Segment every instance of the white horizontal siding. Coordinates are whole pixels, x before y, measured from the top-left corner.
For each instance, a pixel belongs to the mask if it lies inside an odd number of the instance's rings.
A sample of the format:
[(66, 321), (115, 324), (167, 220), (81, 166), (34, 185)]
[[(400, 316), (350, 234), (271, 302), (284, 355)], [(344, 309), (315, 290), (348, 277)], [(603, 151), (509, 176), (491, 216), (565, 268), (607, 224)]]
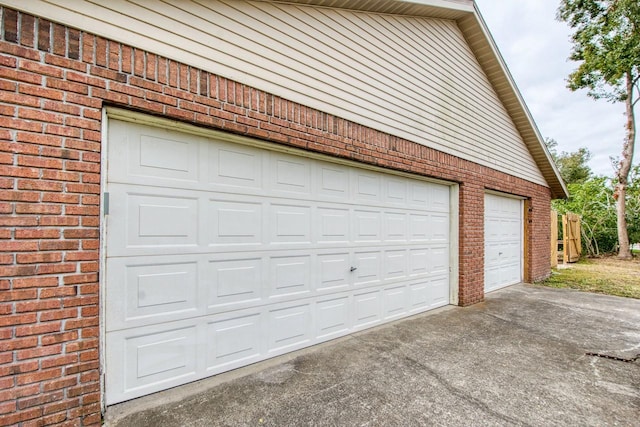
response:
[(546, 182), (508, 114), (454, 21), (280, 3), (227, 0), (112, 0), (108, 1), (70, 0), (1, 0), (20, 9), (196, 66), (288, 99), (513, 175), (546, 185)]

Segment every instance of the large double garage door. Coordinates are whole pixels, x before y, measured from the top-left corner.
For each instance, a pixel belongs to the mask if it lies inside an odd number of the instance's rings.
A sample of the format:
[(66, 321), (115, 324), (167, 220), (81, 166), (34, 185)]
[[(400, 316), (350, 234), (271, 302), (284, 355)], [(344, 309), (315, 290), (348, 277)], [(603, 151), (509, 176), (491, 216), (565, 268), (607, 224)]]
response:
[(110, 209), (106, 218), (106, 274), (105, 285), (106, 341), (106, 404), (111, 404), (196, 380), (406, 316), (450, 303), (450, 186), (262, 148), (213, 137), (111, 119), (108, 127), (107, 189)]

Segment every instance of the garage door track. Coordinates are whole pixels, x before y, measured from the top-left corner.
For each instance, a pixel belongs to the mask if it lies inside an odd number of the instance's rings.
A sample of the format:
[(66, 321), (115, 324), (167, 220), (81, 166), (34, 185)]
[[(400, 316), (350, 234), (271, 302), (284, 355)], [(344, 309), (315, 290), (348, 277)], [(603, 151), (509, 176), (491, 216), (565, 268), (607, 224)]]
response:
[(407, 426), (411, 425), (482, 426), (513, 426), (577, 425), (581, 426), (640, 425), (640, 360), (634, 360), (640, 352), (640, 301), (529, 285), (518, 285), (490, 294), (484, 303), (465, 308), (451, 307), (423, 314), (199, 382), (108, 408), (106, 420), (110, 426), (303, 426)]

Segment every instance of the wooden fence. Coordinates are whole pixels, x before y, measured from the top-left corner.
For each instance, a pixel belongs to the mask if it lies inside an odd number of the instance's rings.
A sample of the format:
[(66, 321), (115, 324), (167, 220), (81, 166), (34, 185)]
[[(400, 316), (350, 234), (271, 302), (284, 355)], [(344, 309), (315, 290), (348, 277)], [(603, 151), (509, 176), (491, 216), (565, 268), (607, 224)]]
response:
[(564, 264), (577, 262), (582, 254), (581, 239), (581, 216), (572, 213), (568, 213), (562, 216), (562, 239), (559, 239), (558, 218), (558, 212), (551, 210), (551, 264), (552, 268), (557, 267), (558, 263), (559, 253), (558, 247), (562, 245), (562, 260)]

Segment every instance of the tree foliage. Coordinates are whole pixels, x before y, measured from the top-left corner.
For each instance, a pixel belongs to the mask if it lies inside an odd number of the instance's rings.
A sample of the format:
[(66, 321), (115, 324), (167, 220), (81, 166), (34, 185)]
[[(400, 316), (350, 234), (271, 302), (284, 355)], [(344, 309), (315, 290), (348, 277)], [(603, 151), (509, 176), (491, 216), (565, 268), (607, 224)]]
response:
[(590, 177), (592, 173), (588, 163), (592, 156), (591, 152), (587, 148), (583, 147), (574, 152), (569, 152), (563, 151), (558, 154), (557, 147), (557, 142), (553, 139), (546, 139), (545, 141), (550, 153), (558, 168), (561, 176), (566, 184), (581, 183), (585, 181)]
[(567, 22), (575, 31), (572, 37), (573, 49), (569, 59), (580, 62), (579, 66), (569, 77), (568, 83), (571, 90), (589, 88), (589, 95), (597, 99), (604, 98), (614, 102), (626, 100), (631, 94), (627, 92), (625, 82), (626, 74), (630, 71), (635, 78), (636, 84), (640, 63), (640, 2), (636, 0), (562, 0), (558, 12), (558, 19)]
[[(615, 184), (612, 179), (602, 176), (589, 177), (583, 182), (568, 183), (568, 188), (570, 196), (567, 200), (553, 200), (553, 208), (561, 214), (571, 212), (582, 216), (581, 227), (583, 253), (593, 256), (614, 252), (618, 250), (616, 202), (614, 195)], [(626, 218), (629, 225), (629, 236), (631, 242), (640, 242), (640, 173), (640, 166), (635, 166), (632, 170), (631, 177), (634, 184), (629, 186), (628, 191), (629, 201), (626, 206)]]
[(629, 175), (632, 166), (635, 141), (635, 123), (634, 108), (639, 99), (633, 94), (639, 92), (640, 66), (640, 0), (561, 0), (557, 18), (566, 22), (576, 31), (572, 36), (573, 46), (570, 59), (580, 62), (578, 68), (569, 75), (568, 86), (571, 90), (586, 88), (590, 97), (597, 99), (604, 98), (614, 102), (624, 102), (626, 111), (626, 137), (623, 143), (621, 156), (617, 164), (613, 194), (616, 204), (616, 222), (619, 251), (618, 256), (622, 258), (630, 258), (629, 233), (626, 217), (627, 192), (629, 184)]

